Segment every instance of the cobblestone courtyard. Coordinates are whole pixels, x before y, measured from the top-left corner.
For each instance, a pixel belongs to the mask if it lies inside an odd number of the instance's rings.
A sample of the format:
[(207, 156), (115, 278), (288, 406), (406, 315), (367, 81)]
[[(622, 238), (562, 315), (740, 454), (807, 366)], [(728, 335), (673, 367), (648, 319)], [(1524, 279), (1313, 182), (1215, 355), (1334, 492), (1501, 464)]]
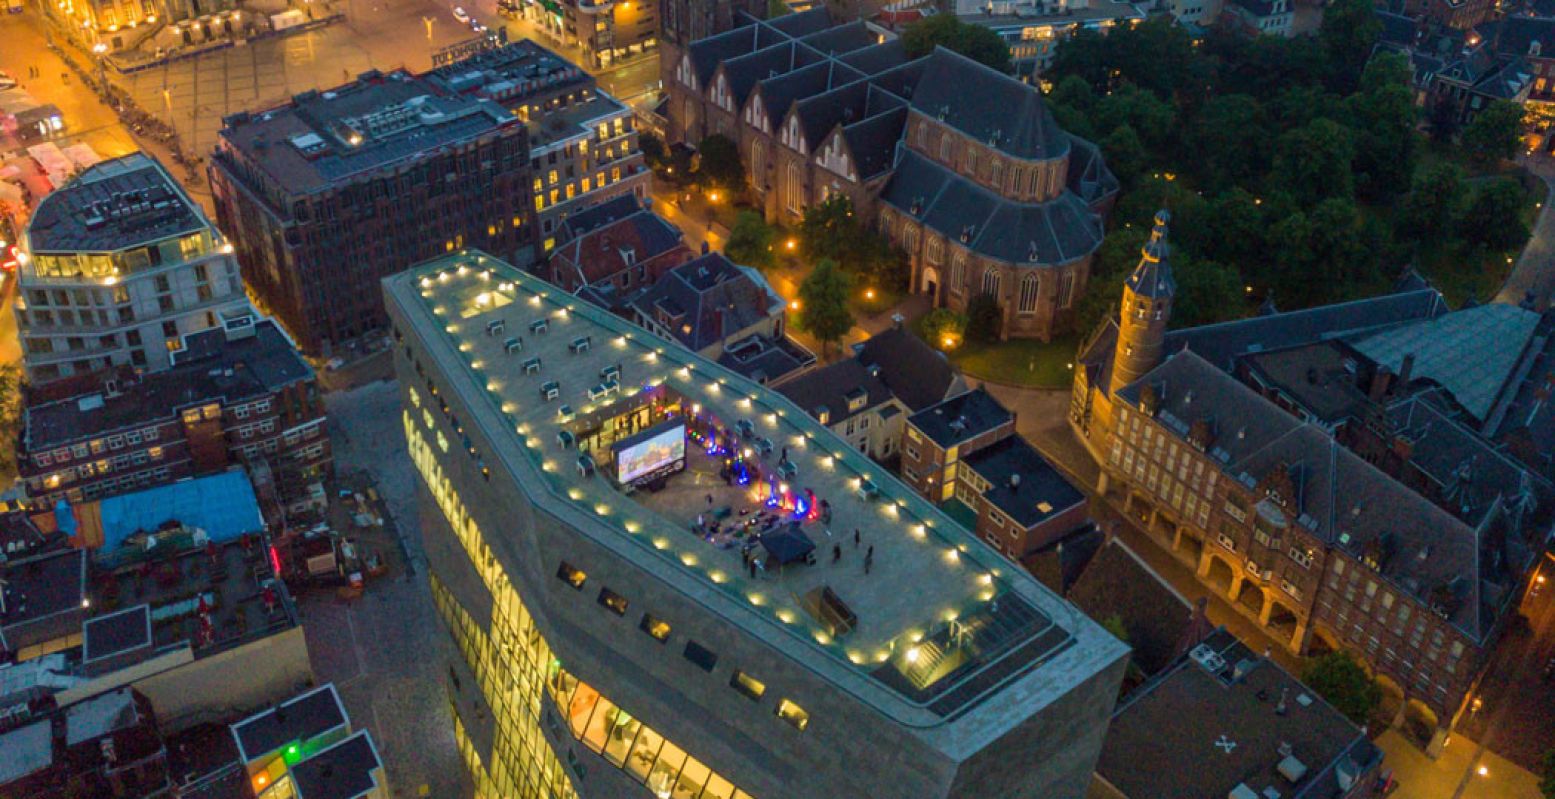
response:
[[(300, 598), (310, 655), (318, 680), (335, 682), (356, 726), (371, 730), (388, 770), (394, 796), (461, 799), (473, 793), (455, 745), (444, 689), (447, 664), (458, 655), (435, 613), (427, 581), (417, 522), (414, 469), (406, 453), (399, 421), (399, 403), (395, 383), (382, 380), (354, 390), (326, 394), (334, 442), (337, 471), (370, 471), (404, 540), (410, 566), (369, 582), (362, 598), (343, 604), (332, 593), (318, 592)], [(402, 561), (397, 551), (390, 559)]]

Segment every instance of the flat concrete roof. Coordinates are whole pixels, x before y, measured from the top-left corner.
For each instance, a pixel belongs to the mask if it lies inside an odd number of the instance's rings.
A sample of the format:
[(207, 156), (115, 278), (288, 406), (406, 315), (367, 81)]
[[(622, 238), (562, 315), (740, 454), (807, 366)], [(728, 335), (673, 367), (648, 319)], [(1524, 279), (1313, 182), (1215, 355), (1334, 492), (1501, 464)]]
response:
[[(742, 612), (712, 608), (747, 631), (839, 676), (863, 677), (942, 719), (962, 713), (1033, 666), (1059, 656), (1083, 638), (1088, 656), (1106, 658), (1109, 649), (1091, 637), (1088, 620), (784, 397), (500, 261), (478, 253), (460, 253), (430, 262), (386, 281), (386, 290), (427, 342), (439, 341), (464, 362), (443, 364), (464, 397), (485, 398), (485, 413), (472, 401), (472, 413), (500, 420), (501, 430), (482, 425), (500, 451), (482, 455), (489, 468), (506, 466), (535, 503), (597, 539), (613, 541), (637, 565), (667, 579), (690, 576), (699, 587), (733, 602)], [(739, 446), (762, 477), (731, 486), (718, 473), (723, 459), (688, 441), (687, 469), (668, 478), (663, 490), (626, 492), (611, 479), (610, 452), (590, 453), (597, 470), (587, 477), (578, 469), (579, 451), (559, 438), (649, 403), (672, 406), (736, 432), (750, 425)], [(786, 523), (794, 514), (771, 509), (762, 499), (775, 480), (829, 502), (832, 522), (806, 521), (800, 528), (816, 545), (814, 566), (797, 563), (750, 578), (736, 543), (696, 533), (697, 523), (722, 515), (723, 531), (777, 512)], [(858, 617), (855, 628), (837, 637), (805, 609), (803, 596), (826, 586)], [(1044, 675), (1043, 686), (1056, 697), (1097, 669)], [(610, 367), (620, 369), (617, 393), (591, 399)], [(785, 451), (797, 472), (771, 479)], [(874, 547), (871, 572), (864, 575), (863, 562), (868, 547)], [(507, 353), (508, 339), (522, 339), (522, 351)], [(556, 383), (557, 398), (544, 399), (544, 386)], [(833, 546), (841, 546), (841, 562), (833, 565)], [(959, 647), (948, 633), (963, 631)]]

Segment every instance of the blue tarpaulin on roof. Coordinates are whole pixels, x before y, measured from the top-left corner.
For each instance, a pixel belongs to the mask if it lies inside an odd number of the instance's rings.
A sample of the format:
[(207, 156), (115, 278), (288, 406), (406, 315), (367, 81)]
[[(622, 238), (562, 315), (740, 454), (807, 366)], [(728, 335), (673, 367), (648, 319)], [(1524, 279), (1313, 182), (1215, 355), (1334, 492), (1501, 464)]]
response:
[(210, 541), (218, 543), (236, 539), (244, 534), (262, 531), (263, 523), (258, 502), (246, 473), (239, 470), (183, 481), (139, 492), (104, 499), (99, 503), (103, 530), (103, 551), (115, 550), (130, 536), (138, 531), (155, 531), (165, 523), (176, 521), (188, 527), (202, 528), (208, 535)]

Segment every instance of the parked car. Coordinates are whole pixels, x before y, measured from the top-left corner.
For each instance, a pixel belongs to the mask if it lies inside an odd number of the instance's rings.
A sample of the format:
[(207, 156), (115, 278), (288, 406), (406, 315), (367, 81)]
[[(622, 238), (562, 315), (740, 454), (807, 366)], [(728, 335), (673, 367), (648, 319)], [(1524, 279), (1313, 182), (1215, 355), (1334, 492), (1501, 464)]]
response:
[(456, 6), (452, 12), (454, 17), (462, 24), (469, 24), (471, 19), (470, 15), (465, 10), (462, 6)]
[(11, 75), (7, 72), (0, 70), (0, 90), (4, 90), (14, 88), (18, 85), (18, 81)]

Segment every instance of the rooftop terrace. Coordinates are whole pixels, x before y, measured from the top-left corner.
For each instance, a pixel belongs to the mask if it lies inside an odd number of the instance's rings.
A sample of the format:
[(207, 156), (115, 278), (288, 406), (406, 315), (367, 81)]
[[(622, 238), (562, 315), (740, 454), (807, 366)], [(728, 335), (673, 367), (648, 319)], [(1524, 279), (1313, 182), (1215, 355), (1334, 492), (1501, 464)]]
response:
[(32, 252), (109, 252), (203, 230), (208, 224), (178, 184), (153, 158), (139, 152), (134, 154), (96, 164), (41, 201), (28, 226), (29, 246)]
[[(722, 595), (713, 610), (851, 689), (872, 677), (871, 699), (883, 684), (896, 699), (934, 715), (895, 713), (901, 720), (927, 727), (968, 710), (989, 694), (1087, 638), (1085, 656), (1096, 669), (1115, 657), (1083, 616), (1002, 558), (783, 397), (488, 256), (470, 253), (439, 259), (388, 280), (388, 288), (427, 337), (459, 355), (457, 390), (466, 396), (506, 467), (542, 510), (552, 510), (587, 535), (609, 542), (643, 568), (669, 580), (693, 579), (700, 592)], [(607, 476), (609, 446), (579, 456), (591, 431), (606, 420), (646, 410), (655, 424), (664, 418), (685, 418), (692, 429), (721, 431), (687, 444), (687, 469), (668, 479), (661, 490), (626, 491)], [(817, 547), (814, 565), (797, 562), (750, 576), (737, 546), (744, 536), (781, 530), (792, 520)], [(857, 616), (851, 628), (815, 610), (814, 596), (827, 589)], [(1083, 675), (1066, 671), (1035, 691), (1055, 697)], [(720, 478), (725, 457), (741, 460), (752, 476), (745, 482)], [(873, 547), (872, 570), (864, 574), (865, 547)], [(852, 531), (861, 530), (863, 547), (853, 548)], [(841, 564), (833, 564), (833, 545), (842, 549)]]

